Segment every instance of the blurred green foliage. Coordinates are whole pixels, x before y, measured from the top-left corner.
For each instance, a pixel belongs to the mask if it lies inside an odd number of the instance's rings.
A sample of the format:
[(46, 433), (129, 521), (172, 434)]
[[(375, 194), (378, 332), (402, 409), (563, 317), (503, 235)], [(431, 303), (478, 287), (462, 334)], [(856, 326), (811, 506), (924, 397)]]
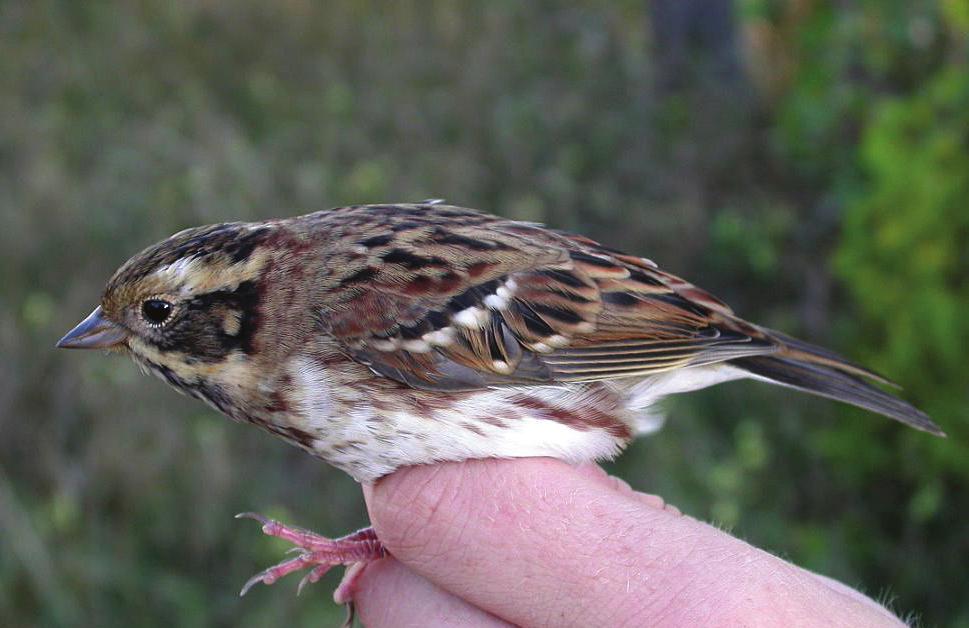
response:
[(0, 434), (0, 616), (3, 626), (334, 624), (343, 614), (328, 599), (332, 578), (295, 598), (286, 582), (237, 598), (238, 586), (286, 549), (230, 515), (255, 509), (335, 535), (366, 522), (359, 490), (347, 477), (255, 430), (231, 424), (118, 359), (53, 352), (55, 339), (94, 305), (104, 280), (128, 255), (178, 229), (218, 220), (264, 218), (350, 203), (437, 198), (587, 233), (611, 245), (646, 255), (722, 296), (750, 319), (832, 346), (905, 384), (904, 395), (928, 410), (950, 435), (942, 441), (856, 411), (752, 383), (709, 390), (669, 403), (670, 424), (659, 435), (636, 443), (611, 469), (699, 517), (714, 520), (752, 542), (893, 603), (927, 625), (968, 626), (969, 398), (969, 246), (969, 6), (965, 1), (659, 0), (652, 2), (415, 2), (209, 0), (195, 3), (19, 1), (0, 3)]

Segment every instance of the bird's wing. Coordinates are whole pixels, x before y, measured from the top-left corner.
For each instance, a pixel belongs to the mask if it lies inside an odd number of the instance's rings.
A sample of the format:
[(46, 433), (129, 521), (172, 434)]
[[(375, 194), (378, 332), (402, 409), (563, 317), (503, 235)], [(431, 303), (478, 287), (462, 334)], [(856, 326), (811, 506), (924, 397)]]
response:
[(491, 386), (562, 382), (580, 382), (641, 376), (674, 369), (774, 353), (780, 346), (769, 334), (736, 318), (725, 304), (691, 284), (658, 269), (651, 261), (610, 250), (587, 238), (551, 231), (538, 225), (505, 220), (449, 206), (362, 207), (346, 213), (340, 220), (368, 220), (366, 236), (354, 244), (355, 256), (332, 289), (321, 319), (348, 354), (380, 374), (417, 388), (435, 390), (465, 390)]

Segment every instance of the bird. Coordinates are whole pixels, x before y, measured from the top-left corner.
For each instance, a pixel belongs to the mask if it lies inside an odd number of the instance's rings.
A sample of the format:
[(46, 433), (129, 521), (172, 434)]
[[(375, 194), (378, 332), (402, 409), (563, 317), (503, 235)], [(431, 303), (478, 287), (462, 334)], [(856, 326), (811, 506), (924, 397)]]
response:
[[(657, 431), (664, 421), (657, 404), (662, 398), (741, 378), (767, 382), (851, 404), (940, 437), (945, 434), (926, 414), (878, 386), (894, 386), (888, 379), (831, 351), (742, 319), (722, 300), (644, 258), (613, 249), (587, 237), (460, 207), (436, 199), (419, 203), (358, 205), (257, 222), (229, 222), (187, 229), (151, 246), (124, 263), (107, 282), (98, 307), (59, 341), (57, 347), (106, 350), (129, 355), (141, 368), (238, 422), (255, 424), (368, 484), (404, 466), (482, 458), (552, 457), (576, 464), (613, 458), (635, 437)], [(334, 598), (349, 605), (361, 566), (388, 553), (371, 527), (335, 540), (249, 512), (240, 514), (260, 521), (264, 533), (290, 541), (299, 554), (254, 575), (241, 591), (308, 568), (299, 588), (340, 564), (349, 568)]]

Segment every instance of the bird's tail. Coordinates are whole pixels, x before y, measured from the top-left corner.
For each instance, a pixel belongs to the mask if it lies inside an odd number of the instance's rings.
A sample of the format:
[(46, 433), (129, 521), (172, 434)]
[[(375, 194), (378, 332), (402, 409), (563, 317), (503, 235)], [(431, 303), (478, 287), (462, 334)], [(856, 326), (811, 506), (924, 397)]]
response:
[(746, 371), (754, 378), (840, 401), (884, 415), (917, 429), (939, 436), (945, 436), (944, 432), (924, 413), (908, 403), (873, 386), (867, 380), (898, 387), (882, 376), (850, 362), (830, 351), (774, 332), (768, 332), (782, 344), (782, 350), (774, 354), (733, 359), (729, 363)]

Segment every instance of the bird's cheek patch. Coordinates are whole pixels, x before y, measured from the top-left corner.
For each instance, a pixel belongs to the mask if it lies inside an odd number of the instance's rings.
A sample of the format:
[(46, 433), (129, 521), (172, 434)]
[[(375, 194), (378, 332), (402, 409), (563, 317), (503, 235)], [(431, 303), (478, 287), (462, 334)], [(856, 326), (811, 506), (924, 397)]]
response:
[(223, 317), (223, 332), (230, 337), (235, 337), (239, 335), (242, 327), (242, 313), (237, 310), (227, 310)]

